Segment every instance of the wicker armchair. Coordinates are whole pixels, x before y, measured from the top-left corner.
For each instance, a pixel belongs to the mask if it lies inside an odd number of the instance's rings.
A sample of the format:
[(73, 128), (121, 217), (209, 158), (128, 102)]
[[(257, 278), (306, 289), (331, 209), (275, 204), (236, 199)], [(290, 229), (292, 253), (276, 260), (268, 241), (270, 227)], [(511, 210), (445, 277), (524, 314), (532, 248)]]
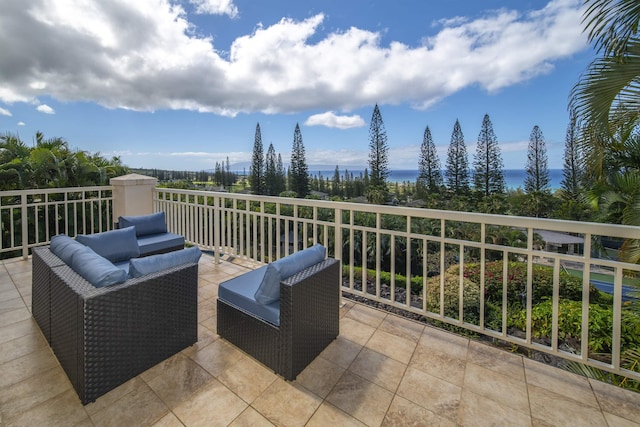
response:
[(339, 334), (340, 270), (340, 262), (329, 258), (306, 269), (280, 282), (280, 325), (276, 326), (218, 297), (217, 304), (217, 331), (220, 336), (232, 343), (289, 381), (293, 381), (302, 370), (322, 352)]
[(33, 314), (83, 404), (91, 402), (100, 396), (197, 341), (197, 263), (191, 263), (168, 269), (109, 287), (97, 288), (93, 286), (65, 264), (46, 247), (33, 249), (33, 289), (32, 304)]

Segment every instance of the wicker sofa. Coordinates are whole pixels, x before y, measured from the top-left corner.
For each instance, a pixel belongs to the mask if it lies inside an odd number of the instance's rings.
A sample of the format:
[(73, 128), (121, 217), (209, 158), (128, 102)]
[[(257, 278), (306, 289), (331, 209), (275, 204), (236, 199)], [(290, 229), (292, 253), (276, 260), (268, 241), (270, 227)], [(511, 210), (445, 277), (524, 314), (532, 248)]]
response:
[[(265, 266), (220, 284), (217, 304), (217, 330), (218, 334), (262, 363), (287, 380), (291, 381), (331, 343), (339, 335), (339, 315), (340, 287), (339, 282), (340, 264), (336, 259), (328, 258), (307, 266), (290, 276), (278, 280), (279, 290), (279, 299), (263, 308), (256, 302), (246, 303), (268, 273)], [(238, 298), (238, 294), (244, 294), (244, 300)]]
[(33, 315), (83, 404), (94, 401), (100, 396), (197, 341), (197, 296), (198, 262), (189, 262), (104, 287), (95, 287), (52, 252), (48, 246), (33, 249), (32, 270), (32, 309)]

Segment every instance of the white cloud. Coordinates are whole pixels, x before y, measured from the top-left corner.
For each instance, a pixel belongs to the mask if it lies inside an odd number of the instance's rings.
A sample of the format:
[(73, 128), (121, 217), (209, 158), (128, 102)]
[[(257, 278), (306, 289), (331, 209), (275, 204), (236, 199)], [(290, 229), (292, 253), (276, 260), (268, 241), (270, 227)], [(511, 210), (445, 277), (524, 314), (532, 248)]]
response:
[(0, 107), (0, 115), (11, 117), (12, 115), (12, 113), (8, 110)]
[(232, 0), (189, 0), (190, 3), (196, 6), (196, 13), (200, 14), (204, 14), (227, 15), (233, 18), (238, 15), (238, 11), (237, 6), (235, 6)]
[[(4, 0), (0, 23), (0, 44), (13, 46), (0, 51), (0, 73), (3, 77), (0, 102), (29, 102), (43, 96), (65, 101), (90, 101), (106, 107), (148, 111), (167, 109), (183, 109), (232, 116), (242, 112), (297, 112), (313, 109), (346, 111), (369, 105), (409, 103), (418, 108), (425, 108), (471, 85), (495, 91), (551, 71), (555, 62), (586, 48), (586, 36), (581, 32), (579, 0), (551, 0), (544, 8), (525, 14), (507, 10), (493, 11), (476, 20), (449, 19), (436, 35), (424, 39), (423, 45), (411, 46), (398, 42), (382, 45), (380, 33), (354, 27), (338, 32), (323, 34), (324, 14), (318, 14), (301, 21), (285, 18), (270, 26), (257, 26), (252, 33), (236, 38), (227, 53), (222, 54), (214, 47), (212, 38), (199, 37), (183, 8), (169, 0), (105, 1), (97, 0), (32, 0), (25, 8), (23, 0)], [(235, 7), (231, 1), (193, 0), (204, 11), (232, 14)]]
[(45, 104), (42, 104), (37, 106), (36, 110), (42, 113), (49, 114), (55, 114), (55, 110), (49, 106)]
[(26, 123), (22, 121), (20, 121), (16, 124), (19, 126), (26, 126)]
[(332, 128), (346, 129), (360, 127), (364, 126), (365, 124), (364, 120), (358, 115), (344, 116), (340, 116), (331, 111), (323, 113), (312, 115), (304, 122), (305, 125), (310, 126), (324, 126)]

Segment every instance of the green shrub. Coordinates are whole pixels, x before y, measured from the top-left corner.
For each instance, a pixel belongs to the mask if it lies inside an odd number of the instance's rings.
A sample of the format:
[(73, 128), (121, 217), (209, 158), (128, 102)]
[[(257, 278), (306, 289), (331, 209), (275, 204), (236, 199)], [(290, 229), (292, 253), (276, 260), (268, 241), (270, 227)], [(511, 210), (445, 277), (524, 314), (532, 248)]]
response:
[[(423, 280), (422, 276), (412, 276), (410, 279), (411, 292), (416, 295), (421, 295), (423, 284)], [(391, 273), (382, 271), (380, 273), (380, 281), (382, 285), (391, 285)], [(404, 287), (406, 283), (406, 276), (399, 274), (395, 274), (395, 281), (396, 287)], [(354, 279), (357, 283), (362, 281), (362, 267), (354, 267)], [(372, 269), (367, 269), (367, 277), (371, 282), (376, 276), (376, 270)], [(343, 266), (343, 278), (349, 278), (349, 266)]]
[[(441, 303), (444, 307), (444, 315), (455, 319), (459, 319), (460, 298), (459, 300), (460, 281), (459, 274), (454, 272), (452, 267), (445, 272), (444, 285), (444, 298), (441, 302), (440, 287), (441, 281), (440, 276), (435, 276), (427, 279), (427, 310), (437, 313), (440, 313)], [(463, 320), (468, 323), (479, 324), (480, 312), (480, 293), (479, 286), (474, 282), (463, 277)]]
[[(613, 310), (609, 307), (604, 307), (597, 304), (589, 304), (589, 351), (596, 353), (606, 353), (611, 351), (613, 324)], [(581, 337), (582, 317), (582, 302), (565, 299), (561, 299), (558, 306), (558, 331), (559, 339), (566, 341), (580, 341)], [(552, 321), (553, 317), (552, 304), (551, 300), (546, 300), (532, 307), (532, 335), (537, 338), (550, 338), (552, 334)], [(623, 310), (621, 326), (621, 350), (640, 347), (640, 317), (637, 313), (630, 310)], [(513, 325), (522, 330), (526, 328), (526, 310), (521, 310), (513, 319)]]
[[(509, 304), (522, 302), (522, 297), (527, 291), (527, 263), (521, 262), (508, 262), (507, 275), (507, 300)], [(485, 297), (488, 302), (502, 303), (503, 285), (503, 261), (495, 261), (485, 263)], [(553, 268), (534, 264), (532, 280), (533, 301), (534, 305), (553, 296)], [(560, 271), (559, 284), (559, 294), (561, 298), (577, 301), (582, 301), (582, 279)], [(464, 277), (468, 278), (476, 283), (480, 283), (480, 263), (470, 263), (465, 265)], [(590, 302), (597, 303), (602, 302), (601, 292), (594, 286), (590, 284), (589, 293)]]

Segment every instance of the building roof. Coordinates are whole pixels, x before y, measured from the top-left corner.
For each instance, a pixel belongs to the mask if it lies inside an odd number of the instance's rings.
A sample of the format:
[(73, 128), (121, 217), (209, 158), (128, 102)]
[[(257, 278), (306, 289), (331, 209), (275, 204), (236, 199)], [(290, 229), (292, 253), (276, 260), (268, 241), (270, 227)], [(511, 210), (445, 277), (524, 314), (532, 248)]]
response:
[(568, 244), (583, 244), (585, 238), (564, 233), (546, 230), (535, 229), (534, 232), (538, 234), (546, 243), (561, 245)]

